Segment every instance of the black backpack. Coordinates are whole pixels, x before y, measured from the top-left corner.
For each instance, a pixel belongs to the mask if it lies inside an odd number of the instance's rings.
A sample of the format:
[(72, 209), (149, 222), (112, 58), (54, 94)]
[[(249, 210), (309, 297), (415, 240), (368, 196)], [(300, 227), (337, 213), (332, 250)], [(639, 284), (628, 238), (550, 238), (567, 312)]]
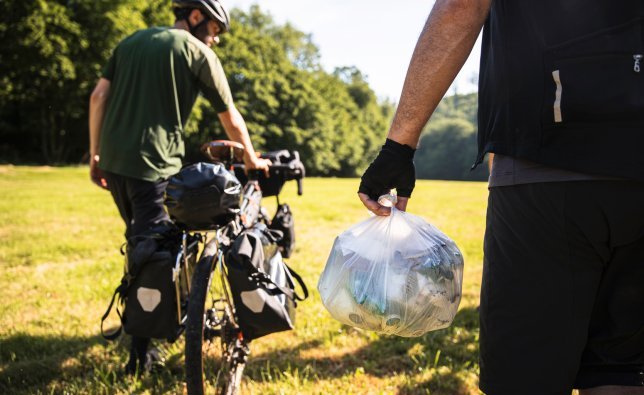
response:
[[(251, 340), (273, 333), (293, 329), (295, 321), (295, 309), (298, 301), (305, 300), (308, 296), (308, 291), (301, 277), (284, 262), (278, 249), (277, 242), (281, 237), (280, 232), (269, 229), (263, 223), (259, 223), (236, 238), (226, 255), (227, 276), (231, 289), (239, 325), (246, 339)], [(298, 295), (295, 291), (295, 280), (302, 289), (304, 296)]]
[[(177, 272), (183, 268), (183, 256), (179, 255), (181, 243), (181, 232), (171, 224), (164, 224), (150, 230), (143, 235), (130, 238), (122, 251), (126, 258), (126, 269), (120, 285), (116, 289), (106, 312), (101, 320), (101, 334), (108, 340), (115, 340), (122, 331), (133, 336), (149, 338), (164, 339), (172, 342), (181, 334), (185, 312), (187, 295), (180, 295)], [(122, 327), (110, 334), (104, 334), (103, 323), (110, 313), (117, 295), (118, 299), (116, 310), (121, 320)], [(190, 240), (188, 260), (196, 260), (198, 242)]]

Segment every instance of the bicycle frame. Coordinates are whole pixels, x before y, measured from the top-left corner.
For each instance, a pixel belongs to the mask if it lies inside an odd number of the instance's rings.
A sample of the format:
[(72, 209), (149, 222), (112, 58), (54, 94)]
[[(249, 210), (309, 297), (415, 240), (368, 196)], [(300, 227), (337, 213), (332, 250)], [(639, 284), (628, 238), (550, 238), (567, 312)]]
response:
[[(217, 375), (225, 374), (223, 380), (217, 380), (220, 391), (226, 394), (234, 394), (238, 389), (245, 363), (250, 350), (237, 322), (234, 303), (229, 287), (225, 262), (225, 252), (232, 242), (245, 228), (249, 228), (265, 217), (261, 209), (261, 191), (257, 182), (252, 180), (244, 186), (239, 213), (233, 221), (216, 229), (199, 233), (198, 240), (205, 245), (193, 272), (186, 258), (189, 247), (187, 241), (189, 233), (184, 231), (183, 255), (177, 258), (177, 264), (184, 263), (183, 277), (189, 280), (187, 286), (188, 294), (193, 296), (191, 280), (199, 282), (196, 300), (187, 300), (188, 303), (200, 304), (192, 314), (200, 314), (199, 334), (192, 332), (198, 328), (192, 328), (186, 336), (194, 340), (197, 335), (201, 346), (206, 342), (212, 342), (216, 337), (220, 338), (222, 354), (222, 363)], [(201, 393), (199, 389), (200, 385), (195, 385), (195, 374), (202, 380), (203, 361), (197, 364), (199, 372), (187, 372), (189, 384), (188, 389), (190, 393)], [(211, 295), (213, 279), (218, 282), (217, 295)], [(197, 352), (195, 348), (191, 348), (191, 353)], [(193, 353), (190, 358), (197, 358)], [(191, 310), (188, 310), (187, 321)], [(190, 319), (195, 320), (194, 315)], [(186, 359), (188, 364), (188, 353)]]

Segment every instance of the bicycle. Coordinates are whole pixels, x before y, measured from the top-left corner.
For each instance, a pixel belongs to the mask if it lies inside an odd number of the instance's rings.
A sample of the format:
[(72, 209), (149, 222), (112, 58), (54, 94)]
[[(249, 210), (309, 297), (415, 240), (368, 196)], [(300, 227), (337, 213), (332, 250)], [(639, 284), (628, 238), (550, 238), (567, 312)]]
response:
[[(243, 187), (240, 208), (233, 220), (224, 225), (197, 232), (183, 231), (181, 251), (177, 257), (178, 278), (177, 285), (177, 297), (184, 301), (178, 309), (185, 332), (185, 369), (188, 394), (203, 394), (206, 381), (205, 374), (214, 370), (214, 366), (206, 363), (210, 352), (210, 347), (218, 338), (220, 347), (220, 366), (214, 381), (218, 393), (232, 395), (238, 392), (250, 348), (237, 319), (226, 269), (225, 260), (226, 253), (235, 239), (245, 229), (251, 228), (257, 224), (270, 222), (266, 210), (261, 206), (262, 190), (260, 182), (264, 181), (273, 194), (278, 195), (284, 180), (298, 180), (298, 194), (302, 195), (302, 181), (304, 170), (300, 163), (300, 167), (291, 165), (271, 165), (272, 176), (280, 179), (270, 181), (257, 172), (248, 172), (248, 180)], [(243, 165), (233, 164), (235, 159), (240, 160), (244, 152), (241, 144), (228, 141), (215, 141), (204, 145), (202, 150), (212, 162), (224, 164), (235, 169), (240, 176)], [(205, 245), (199, 259), (195, 259), (197, 247), (201, 244)], [(298, 163), (300, 157), (294, 153)]]
[[(187, 191), (185, 204), (178, 206), (179, 200), (171, 200), (172, 177), (166, 192), (166, 206), (170, 215), (180, 206), (187, 210), (181, 214), (175, 211), (175, 222), (160, 224), (145, 234), (133, 237), (120, 250), (126, 257), (125, 273), (114, 293), (107, 309), (101, 320), (101, 333), (106, 340), (116, 340), (123, 331), (135, 337), (164, 339), (173, 344), (185, 331), (185, 368), (188, 394), (203, 394), (206, 382), (204, 374), (213, 371), (213, 366), (203, 364), (213, 342), (219, 338), (221, 361), (215, 382), (218, 393), (233, 395), (238, 391), (246, 361), (250, 352), (249, 341), (238, 321), (224, 258), (235, 240), (246, 230), (258, 230), (261, 223), (265, 228), (271, 223), (267, 212), (261, 205), (262, 191), (271, 196), (278, 196), (284, 183), (289, 180), (298, 180), (298, 195), (302, 194), (303, 167), (296, 152), (280, 151), (273, 154), (277, 160), (282, 157), (293, 158), (286, 164), (270, 165), (271, 177), (267, 178), (261, 172), (249, 171), (246, 177), (243, 165), (234, 163), (243, 157), (243, 145), (230, 141), (214, 141), (203, 145), (202, 150), (215, 165), (218, 172), (214, 179), (225, 179), (232, 189), (220, 189), (210, 183), (213, 179), (205, 179), (205, 193), (199, 189)], [(279, 293), (289, 296), (294, 305), (295, 299), (304, 300), (309, 293), (300, 277), (283, 264), (293, 287), (292, 277), (296, 279), (304, 289), (304, 298), (277, 284), (265, 273), (253, 273), (259, 275), (258, 282), (271, 283), (273, 296)], [(118, 296), (116, 311), (122, 325), (110, 333), (104, 332), (104, 325)], [(220, 198), (223, 194), (231, 197), (225, 202)], [(236, 178), (225, 167), (236, 172)], [(126, 307), (122, 313), (118, 306)]]

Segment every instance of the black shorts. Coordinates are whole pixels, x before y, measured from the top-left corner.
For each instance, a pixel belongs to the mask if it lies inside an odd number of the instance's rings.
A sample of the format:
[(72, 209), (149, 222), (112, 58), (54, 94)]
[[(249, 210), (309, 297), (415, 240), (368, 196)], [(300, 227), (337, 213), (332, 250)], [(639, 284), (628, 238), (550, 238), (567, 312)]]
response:
[(490, 188), (484, 248), (485, 254), (481, 294), (480, 373), (480, 388), (489, 395), (510, 394), (561, 394), (570, 395), (572, 388), (587, 388), (605, 385), (644, 386), (644, 183), (621, 181), (573, 181)]

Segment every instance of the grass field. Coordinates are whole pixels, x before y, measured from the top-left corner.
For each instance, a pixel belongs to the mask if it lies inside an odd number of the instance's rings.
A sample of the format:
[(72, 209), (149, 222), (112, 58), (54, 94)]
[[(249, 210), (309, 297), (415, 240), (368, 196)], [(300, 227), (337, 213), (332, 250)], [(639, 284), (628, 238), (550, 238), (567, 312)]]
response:
[[(183, 393), (181, 342), (167, 348), (170, 354), (167, 372), (139, 379), (123, 377), (120, 372), (127, 357), (127, 342), (107, 343), (100, 335), (100, 319), (121, 276), (123, 261), (118, 249), (122, 242), (123, 225), (109, 194), (90, 184), (87, 168), (12, 167), (4, 166), (0, 168), (0, 335), (0, 393), (24, 394), (45, 393)], [(302, 274), (313, 295), (299, 306), (296, 331), (272, 335), (254, 342), (243, 385), (243, 394), (477, 394), (478, 358), (478, 301), (482, 264), (482, 242), (487, 193), (485, 183), (419, 181), (408, 211), (423, 217), (456, 241), (465, 256), (464, 293), (458, 315), (450, 328), (427, 334), (421, 338), (407, 339), (358, 331), (334, 321), (324, 309), (315, 289), (335, 236), (351, 225), (368, 216), (355, 194), (357, 179), (306, 179), (304, 197), (296, 197), (294, 185), (287, 185), (281, 199), (288, 202), (295, 212), (298, 248), (289, 263)], [(267, 198), (264, 204), (274, 210), (274, 199)]]

